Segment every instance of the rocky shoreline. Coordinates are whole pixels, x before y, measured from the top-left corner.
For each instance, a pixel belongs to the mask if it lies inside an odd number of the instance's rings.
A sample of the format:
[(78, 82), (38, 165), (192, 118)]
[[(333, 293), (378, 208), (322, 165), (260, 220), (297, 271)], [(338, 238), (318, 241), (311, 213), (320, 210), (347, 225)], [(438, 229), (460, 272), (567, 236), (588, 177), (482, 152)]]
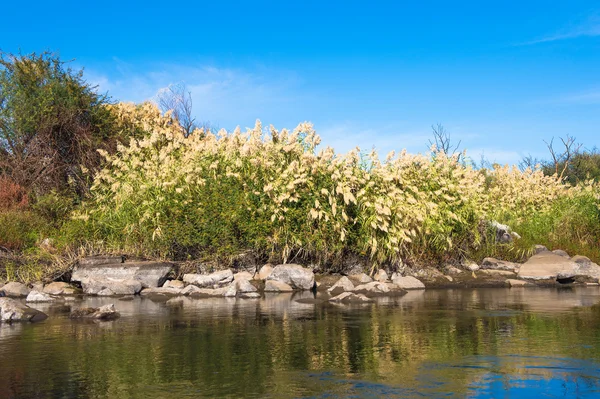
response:
[[(0, 322), (27, 321), (37, 321), (45, 319), (46, 315), (22, 303), (19, 299), (25, 298), (25, 303), (60, 303), (73, 301), (84, 296), (123, 297), (137, 295), (154, 300), (168, 301), (180, 297), (200, 298), (217, 297), (248, 299), (260, 298), (267, 293), (281, 293), (297, 291), (312, 291), (319, 295), (320, 300), (343, 304), (372, 302), (376, 297), (400, 296), (411, 290), (442, 288), (525, 287), (547, 286), (599, 285), (600, 267), (584, 256), (571, 257), (565, 252), (560, 250), (550, 251), (541, 246), (536, 246), (536, 253), (523, 264), (508, 262), (492, 258), (485, 258), (480, 265), (467, 261), (458, 266), (449, 265), (440, 270), (433, 268), (410, 270), (403, 274), (379, 269), (372, 277), (359, 270), (342, 275), (316, 274), (312, 269), (295, 264), (266, 265), (248, 270), (236, 271), (229, 269), (206, 273), (185, 273), (181, 279), (171, 279), (174, 264), (166, 262), (127, 262), (123, 257), (107, 256), (96, 256), (81, 259), (73, 270), (69, 282), (52, 282), (46, 285), (39, 283), (28, 286), (15, 281), (0, 285)], [(73, 309), (70, 318), (101, 320), (112, 320), (120, 316), (112, 304), (101, 308)]]

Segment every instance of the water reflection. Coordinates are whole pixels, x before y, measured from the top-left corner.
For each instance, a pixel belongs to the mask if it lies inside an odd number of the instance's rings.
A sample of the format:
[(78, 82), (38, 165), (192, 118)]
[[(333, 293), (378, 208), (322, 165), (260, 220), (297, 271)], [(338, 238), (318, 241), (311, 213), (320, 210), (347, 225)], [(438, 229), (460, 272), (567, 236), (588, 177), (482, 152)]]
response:
[[(92, 298), (80, 303), (66, 303), (61, 307), (40, 304), (34, 306), (52, 315), (47, 321), (37, 324), (0, 325), (0, 397), (245, 397), (414, 397), (448, 395), (452, 397), (527, 397), (540, 390), (558, 396), (594, 397), (599, 394), (600, 328), (600, 288), (575, 289), (501, 289), (416, 291), (399, 298), (380, 299), (374, 304), (347, 306), (298, 302), (313, 297), (310, 293), (272, 294), (260, 299), (236, 299), (226, 298), (153, 300), (142, 298), (126, 301), (104, 298)], [(99, 306), (112, 301), (123, 316), (119, 320), (107, 323), (83, 323), (70, 321), (63, 306)]]

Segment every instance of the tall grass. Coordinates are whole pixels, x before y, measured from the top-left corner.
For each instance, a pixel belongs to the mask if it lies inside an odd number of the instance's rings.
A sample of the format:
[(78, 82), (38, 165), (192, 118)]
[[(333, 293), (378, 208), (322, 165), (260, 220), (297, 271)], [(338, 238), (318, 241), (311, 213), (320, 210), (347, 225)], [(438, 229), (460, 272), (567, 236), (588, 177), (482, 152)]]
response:
[[(339, 264), (347, 254), (365, 256), (375, 265), (385, 264), (450, 261), (481, 255), (484, 249), (497, 248), (516, 258), (525, 254), (531, 243), (547, 243), (552, 246), (579, 242), (578, 247), (589, 245), (599, 236), (592, 217), (598, 209), (598, 188), (594, 185), (573, 188), (538, 170), (522, 172), (515, 168), (498, 167), (488, 170), (476, 170), (434, 149), (432, 154), (390, 154), (383, 162), (377, 153), (362, 154), (357, 150), (337, 155), (332, 148), (319, 149), (319, 138), (309, 123), (301, 124), (293, 131), (270, 129), (267, 135), (260, 123), (245, 132), (196, 133), (185, 139), (177, 124), (150, 104), (142, 106), (118, 105), (120, 115), (148, 133), (142, 139), (132, 139), (129, 145), (120, 147), (115, 155), (105, 154), (108, 166), (95, 176), (91, 199), (76, 212), (76, 221), (69, 227), (80, 240), (100, 242), (109, 247), (149, 256), (184, 259), (204, 254), (227, 255), (251, 249), (260, 258), (282, 261), (302, 259), (316, 261), (331, 267)], [(524, 238), (509, 248), (497, 246), (486, 232), (486, 223), (489, 219), (510, 223)], [(581, 225), (577, 233), (563, 234), (564, 230), (575, 224)], [(564, 211), (568, 203), (572, 212)]]

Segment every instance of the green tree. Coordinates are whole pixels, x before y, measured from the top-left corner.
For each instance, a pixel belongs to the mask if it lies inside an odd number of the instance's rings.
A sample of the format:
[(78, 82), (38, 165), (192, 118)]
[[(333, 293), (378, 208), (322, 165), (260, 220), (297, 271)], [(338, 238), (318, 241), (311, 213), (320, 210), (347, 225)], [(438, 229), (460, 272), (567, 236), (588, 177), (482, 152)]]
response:
[(0, 174), (8, 175), (12, 180), (38, 196), (52, 191), (69, 192), (82, 196), (88, 186), (84, 173), (86, 168), (92, 170), (100, 164), (100, 157), (96, 150), (114, 145), (114, 120), (108, 107), (109, 98), (98, 93), (95, 87), (83, 80), (83, 70), (73, 71), (56, 54), (45, 52), (40, 54), (18, 55), (0, 52)]

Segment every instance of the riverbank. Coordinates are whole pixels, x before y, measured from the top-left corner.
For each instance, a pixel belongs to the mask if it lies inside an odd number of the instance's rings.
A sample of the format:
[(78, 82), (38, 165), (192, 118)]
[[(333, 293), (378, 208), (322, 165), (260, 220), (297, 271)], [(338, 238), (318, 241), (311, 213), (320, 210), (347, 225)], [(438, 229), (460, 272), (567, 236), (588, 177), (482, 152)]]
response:
[[(600, 267), (584, 256), (571, 256), (562, 250), (550, 251), (539, 245), (535, 254), (522, 264), (486, 257), (480, 265), (468, 261), (458, 266), (449, 265), (440, 270), (433, 268), (405, 269), (401, 271), (379, 269), (371, 275), (366, 275), (361, 267), (353, 267), (343, 274), (318, 274), (311, 268), (295, 264), (267, 265), (241, 270), (226, 269), (213, 272), (182, 273), (177, 264), (166, 262), (140, 261), (127, 261), (123, 256), (98, 256), (81, 259), (69, 273), (69, 280), (27, 285), (15, 281), (0, 285), (0, 296), (25, 299), (25, 303), (58, 303), (85, 296), (122, 297), (138, 295), (154, 299), (167, 301), (177, 297), (203, 298), (220, 297), (247, 299), (257, 299), (269, 294), (299, 291), (319, 293), (319, 301), (328, 301), (334, 303), (368, 303), (379, 297), (396, 297), (404, 295), (409, 291), (433, 288), (485, 288), (502, 287), (521, 288), (541, 286), (598, 286), (600, 277)], [(4, 301), (3, 316), (4, 321), (31, 321), (32, 313), (14, 303)], [(118, 311), (109, 309), (108, 313), (100, 311), (101, 316), (91, 316), (98, 309), (89, 311), (84, 316), (99, 319), (113, 318)], [(11, 313), (5, 310), (11, 306), (16, 309)], [(22, 317), (15, 316), (19, 308)]]

